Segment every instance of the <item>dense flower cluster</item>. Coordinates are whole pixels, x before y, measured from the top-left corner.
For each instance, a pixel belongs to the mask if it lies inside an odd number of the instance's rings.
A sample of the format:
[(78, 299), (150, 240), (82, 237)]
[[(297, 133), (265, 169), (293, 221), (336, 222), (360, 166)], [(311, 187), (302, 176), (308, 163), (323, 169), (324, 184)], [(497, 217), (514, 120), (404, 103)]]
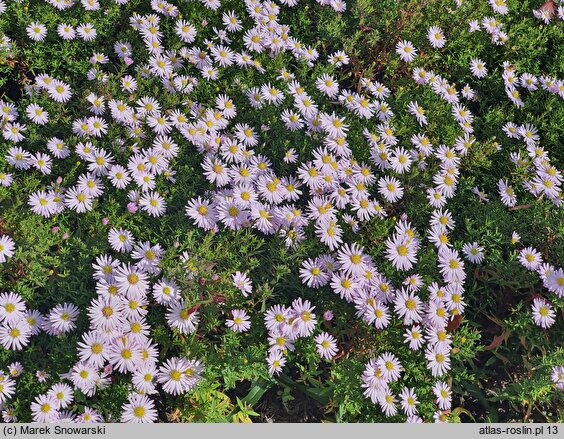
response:
[[(167, 213), (166, 193), (160, 193), (156, 182), (175, 183), (175, 161), (184, 147), (198, 152), (203, 175), (212, 189), (187, 200), (184, 214), (198, 227), (206, 231), (251, 228), (262, 234), (281, 237), (288, 249), (295, 249), (312, 229), (323, 250), (302, 262), (298, 276), (309, 289), (326, 288), (356, 308), (356, 318), (380, 331), (397, 321), (404, 332), (404, 342), (424, 363), (435, 381), (432, 391), (436, 406), (435, 421), (443, 421), (451, 406), (451, 389), (446, 379), (451, 368), (452, 337), (447, 324), (465, 312), (466, 263), (479, 264), (487, 257), (480, 242), (466, 242), (457, 250), (448, 236), (456, 225), (447, 204), (456, 194), (463, 162), (474, 144), (474, 116), (466, 104), (477, 99), (476, 90), (418, 66), (410, 71), (413, 82), (440, 97), (460, 131), (452, 145), (433, 145), (426, 131), (431, 115), (414, 99), (404, 108), (393, 108), (389, 101), (393, 94), (385, 84), (366, 78), (349, 88), (328, 72), (317, 75), (312, 85), (304, 86), (290, 67), (280, 69), (275, 81), (239, 87), (252, 111), (274, 107), (288, 132), (303, 132), (318, 146), (304, 154), (291, 147), (284, 152), (285, 176), (261, 150), (267, 129), (239, 119), (241, 112), (227, 93), (218, 93), (212, 106), (190, 101), (188, 106), (165, 107), (160, 92), (178, 96), (187, 102), (193, 91), (217, 80), (226, 69), (250, 69), (262, 74), (266, 71), (256, 55), (285, 53), (295, 61), (312, 68), (325, 60), (337, 69), (350, 63), (349, 55), (340, 50), (322, 57), (318, 50), (296, 39), (279, 17), (281, 9), (297, 6), (296, 0), (267, 1), (244, 0), (247, 16), (239, 18), (234, 11), (222, 12), (223, 29), (216, 29), (213, 40), (199, 38), (197, 27), (182, 17), (176, 4), (151, 0), (152, 14), (133, 14), (129, 19), (138, 41), (116, 40), (113, 54), (93, 53), (87, 75), (88, 92), (81, 96), (71, 85), (47, 73), (38, 74), (25, 91), (32, 100), (47, 99), (59, 108), (73, 101), (86, 109), (70, 121), (66, 135), (48, 136), (41, 151), (32, 151), (27, 144), (28, 126), (49, 126), (52, 115), (37, 102), (22, 108), (0, 99), (0, 130), (9, 146), (4, 160), (11, 170), (50, 176), (55, 162), (81, 160), (80, 176), (65, 186), (61, 177), (27, 196), (30, 210), (46, 219), (68, 210), (81, 214), (94, 209), (106, 190), (127, 191), (128, 204), (122, 208), (158, 218)], [(55, 306), (47, 315), (29, 309), (21, 296), (12, 292), (0, 293), (0, 344), (7, 349), (20, 350), (41, 330), (54, 337), (74, 330), (80, 312), (87, 314), (90, 325), (77, 347), (79, 361), (46, 393), (37, 396), (31, 407), (34, 422), (98, 422), (104, 418), (87, 406), (78, 417), (70, 411), (77, 388), (88, 398), (110, 383), (113, 372), (131, 375), (131, 393), (122, 408), (122, 422), (154, 422), (158, 416), (151, 396), (159, 384), (164, 392), (175, 395), (191, 391), (200, 381), (204, 368), (200, 360), (173, 356), (158, 364), (158, 350), (146, 318), (148, 304), (165, 306), (167, 326), (181, 335), (195, 332), (200, 316), (185, 300), (176, 281), (163, 276), (160, 262), (165, 250), (158, 244), (137, 241), (129, 230), (112, 228), (107, 239), (114, 252), (129, 256), (126, 262), (106, 253), (93, 263), (96, 292), (85, 312), (69, 302)], [(312, 301), (297, 297), (289, 306), (278, 304), (269, 307), (263, 315), (270, 347), (265, 354), (270, 375), (280, 375), (298, 338), (313, 337), (319, 356), (330, 362), (340, 351), (334, 334), (319, 331)], [(408, 215), (400, 216), (386, 240), (381, 264), (390, 264), (404, 280), (396, 286), (383, 275), (371, 250), (345, 238), (358, 232), (362, 223), (386, 218), (409, 190), (404, 178), (423, 170), (433, 170), (432, 178), (421, 185), (431, 211), (426, 226), (416, 229)], [(563, 206), (562, 175), (542, 146), (537, 126), (507, 121), (502, 128), (508, 138), (521, 142), (521, 152), (511, 153), (511, 161), (524, 177), (520, 185), (533, 197), (549, 199), (555, 206)], [(392, 352), (385, 352), (368, 361), (359, 382), (366, 398), (379, 405), (386, 416), (398, 414), (398, 401), (409, 422), (419, 422), (417, 390), (406, 387), (394, 393), (404, 367)], [(564, 99), (564, 80), (517, 71), (519, 67), (504, 61), (501, 77), (508, 99), (520, 109), (527, 94), (542, 90)], [(54, 30), (35, 20), (24, 29), (31, 45), (56, 35), (62, 40), (96, 41), (102, 31), (87, 21), (76, 26), (61, 22)], [(529, 247), (519, 250), (519, 260), (526, 269), (538, 273), (546, 290), (560, 298), (564, 295), (564, 269), (545, 263), (539, 251)], [(495, 45), (504, 45), (509, 37), (496, 17), (469, 22), (471, 32), (485, 30)], [(538, 296), (531, 305), (533, 321), (548, 329), (558, 318), (548, 298)], [(246, 309), (232, 309), (224, 324), (233, 332), (248, 332), (252, 321)], [(0, 406), (13, 396), (21, 365), (14, 365), (7, 375), (0, 375)], [(98, 0), (44, 0), (59, 11), (74, 7), (94, 12), (102, 9)], [(416, 269), (423, 247), (435, 256), (438, 279), (426, 280)], [(363, 123), (361, 148), (369, 150), (370, 161), (356, 160), (350, 138), (353, 120)], [(394, 115), (402, 112), (417, 122), (419, 132), (401, 143)], [(498, 197), (508, 209), (518, 205), (518, 190), (505, 178), (497, 182)], [(499, 69), (476, 57), (468, 62), (468, 69), (476, 80), (496, 75)], [(413, 63), (422, 51), (408, 40), (396, 43), (396, 52), (402, 62)], [(442, 28), (430, 26), (427, 31), (428, 51), (449, 46)], [(231, 279), (244, 298), (253, 294), (252, 280), (239, 270)], [(0, 234), (0, 264), (14, 255), (15, 241), (9, 236)], [(533, 14), (547, 23), (556, 16), (563, 20), (563, 5), (555, 11), (537, 10)], [(316, 0), (340, 13), (347, 9), (343, 0)], [(159, 84), (158, 94), (137, 93), (143, 81)], [(504, 0), (489, 1), (495, 14), (506, 15), (509, 10)], [(112, 74), (110, 57), (119, 59), (127, 74)], [(14, 175), (0, 169), (0, 185), (10, 187)], [(220, 0), (200, 0), (212, 14), (221, 7)], [(553, 369), (554, 384), (562, 389), (562, 367)], [(165, 37), (161, 23), (173, 23), (174, 34)], [(99, 91), (112, 80), (118, 84), (114, 93)], [(10, 38), (1, 35), (0, 48), (11, 48)], [(489, 201), (488, 195), (474, 188), (481, 201)], [(231, 40), (242, 41), (243, 50), (235, 50)], [(9, 408), (4, 411), (5, 421), (14, 421)], [(0, 0), (0, 14), (6, 11), (5, 1)], [(120, 6), (129, 0), (113, 0)]]
[[(90, 322), (89, 331), (83, 334), (77, 346), (78, 362), (61, 378), (73, 384), (55, 384), (47, 394), (38, 395), (31, 407), (34, 422), (102, 421), (101, 415), (87, 410), (78, 417), (65, 410), (71, 405), (76, 389), (88, 397), (110, 384), (113, 371), (131, 375), (131, 382), (134, 390), (129, 397), (129, 404), (124, 405), (122, 420), (126, 422), (147, 422), (156, 420), (154, 404), (148, 396), (157, 392), (156, 387), (158, 383), (166, 393), (179, 394), (192, 390), (200, 380), (204, 369), (201, 361), (185, 358), (171, 357), (158, 366), (159, 347), (150, 336), (150, 327), (146, 319), (148, 303), (165, 305), (168, 325), (181, 334), (188, 334), (194, 331), (198, 323), (198, 312), (189, 310), (175, 282), (162, 277), (151, 285), (151, 278), (157, 278), (161, 272), (159, 263), (163, 250), (158, 244), (152, 245), (148, 242), (136, 243), (129, 230), (112, 228), (109, 233), (108, 241), (116, 252), (129, 253), (134, 263), (121, 262), (110, 255), (99, 256), (93, 265), (97, 294), (86, 310)], [(59, 335), (76, 329), (75, 323), (80, 310), (73, 304), (58, 305), (45, 316), (35, 310), (28, 310), (22, 298), (16, 293), (1, 293), (0, 298), (0, 343), (7, 349), (18, 350), (29, 344), (29, 337), (44, 331), (51, 335)], [(14, 382), (7, 376), (0, 392), (0, 403), (14, 393)], [(9, 375), (15, 378), (21, 373), (22, 365), (14, 365)]]

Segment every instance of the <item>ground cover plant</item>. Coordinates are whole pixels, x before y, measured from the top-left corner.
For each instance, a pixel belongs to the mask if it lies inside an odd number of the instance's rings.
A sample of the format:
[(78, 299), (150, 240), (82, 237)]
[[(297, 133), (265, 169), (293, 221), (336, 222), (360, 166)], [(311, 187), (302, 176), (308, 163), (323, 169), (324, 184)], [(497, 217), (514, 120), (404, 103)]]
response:
[(3, 422), (431, 422), (512, 421), (561, 422), (564, 418), (564, 239), (562, 172), (564, 161), (564, 2), (551, 0), (317, 0), (0, 0), (0, 404)]

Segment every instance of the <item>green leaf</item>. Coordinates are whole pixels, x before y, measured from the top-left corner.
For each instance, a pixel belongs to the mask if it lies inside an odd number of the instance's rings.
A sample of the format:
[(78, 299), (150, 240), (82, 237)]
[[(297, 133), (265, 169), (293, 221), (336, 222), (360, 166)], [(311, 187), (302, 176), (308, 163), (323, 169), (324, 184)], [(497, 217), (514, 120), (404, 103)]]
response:
[(264, 394), (272, 387), (274, 383), (261, 378), (253, 383), (249, 391), (246, 396), (242, 398), (242, 402), (243, 401), (252, 406), (257, 403)]

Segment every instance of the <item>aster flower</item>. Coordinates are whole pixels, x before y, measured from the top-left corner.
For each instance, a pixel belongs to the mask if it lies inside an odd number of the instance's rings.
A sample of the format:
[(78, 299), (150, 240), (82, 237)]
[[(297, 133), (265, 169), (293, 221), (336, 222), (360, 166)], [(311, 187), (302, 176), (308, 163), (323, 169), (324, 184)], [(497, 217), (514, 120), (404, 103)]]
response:
[(281, 373), (283, 367), (286, 363), (286, 359), (280, 351), (275, 351), (270, 353), (266, 360), (269, 369), (268, 370), (270, 375), (276, 375)]
[(162, 384), (163, 390), (168, 393), (176, 395), (186, 392), (190, 387), (190, 376), (185, 373), (187, 366), (185, 359), (174, 357), (166, 360), (164, 364), (159, 369), (157, 376), (157, 381)]
[(402, 391), (399, 396), (400, 398), (400, 402), (402, 409), (407, 416), (410, 417), (418, 413), (417, 405), (419, 404), (415, 390), (412, 388), (404, 387)]
[(159, 193), (155, 192), (149, 192), (140, 197), (139, 203), (140, 207), (150, 215), (154, 217), (162, 216), (166, 209), (166, 203), (163, 197)]
[(159, 244), (153, 245), (150, 242), (147, 241), (135, 244), (131, 254), (132, 259), (136, 260), (136, 266), (141, 270), (149, 274), (159, 274), (161, 270), (159, 264), (164, 251)]
[(4, 325), (0, 325), (0, 343), (4, 348), (14, 350), (21, 350), (29, 343), (30, 331), (30, 326), (23, 320), (13, 323), (5, 323)]
[(440, 410), (450, 410), (451, 406), (451, 390), (449, 386), (445, 382), (441, 381), (437, 381), (433, 387), (433, 392), (437, 398), (437, 404)]
[(35, 41), (40, 41), (44, 40), (47, 34), (47, 28), (41, 23), (37, 22), (33, 22), (26, 27), (26, 31), (30, 39), (34, 40)]
[[(3, 127), (2, 134), (5, 139), (17, 143), (23, 141), (25, 138), (24, 133), (27, 129), (26, 125), (15, 122), (8, 122)], [(30, 165), (26, 163), (22, 163), (28, 156), (29, 158), (29, 153), (27, 153), (27, 157), (20, 157), (16, 156), (16, 159), (21, 168), (27, 169)]]
[(477, 264), (481, 263), (484, 258), (484, 249), (478, 245), (478, 243), (475, 242), (471, 243), (465, 243), (462, 248), (462, 251), (467, 260), (473, 263)]
[(16, 244), (10, 236), (6, 235), (0, 235), (0, 264), (4, 263), (9, 258), (14, 257), (14, 251)]
[(184, 364), (184, 374), (187, 378), (186, 391), (191, 391), (201, 380), (205, 368), (200, 359), (190, 359), (185, 357), (183, 358)]
[(180, 19), (176, 21), (175, 32), (183, 42), (188, 43), (192, 43), (195, 39), (197, 32), (195, 26), (185, 20)]
[(414, 103), (413, 101), (408, 104), (408, 111), (417, 118), (418, 123), (422, 126), (427, 124), (427, 120), (425, 114), (425, 110), (415, 101)]
[(502, 203), (509, 207), (513, 207), (517, 203), (517, 199), (513, 187), (508, 184), (506, 180), (500, 179), (497, 184)]
[(72, 402), (74, 398), (73, 390), (68, 384), (62, 383), (54, 384), (46, 395), (51, 397), (55, 400), (57, 404), (55, 408), (58, 410), (67, 408)]
[(315, 314), (313, 312), (314, 307), (309, 301), (299, 298), (292, 301), (292, 327), (296, 334), (303, 337), (308, 336), (312, 333), (317, 322)]
[(157, 374), (157, 368), (152, 364), (144, 364), (137, 369), (133, 374), (132, 379), (132, 383), (137, 391), (143, 394), (153, 394), (158, 392), (155, 387), (155, 383)]
[(454, 315), (459, 315), (463, 313), (465, 305), (463, 298), (463, 289), (461, 284), (456, 282), (447, 284), (446, 289), (445, 302), (447, 303), (449, 311)]
[(68, 303), (64, 303), (56, 306), (49, 312), (48, 318), (53, 330), (59, 333), (64, 333), (69, 332), (76, 328), (76, 324), (75, 322), (79, 314), (79, 309), (76, 305)]
[(7, 377), (0, 373), (0, 404), (3, 406), (6, 401), (12, 397), (15, 393), (15, 383), (11, 378)]
[(316, 85), (317, 89), (331, 98), (335, 98), (339, 92), (339, 85), (333, 77), (325, 73), (316, 79)]
[(450, 369), (450, 351), (447, 349), (439, 345), (435, 345), (435, 346), (427, 348), (425, 352), (425, 358), (428, 360), (427, 367), (431, 372), (434, 377), (441, 376), (448, 372)]
[(92, 327), (103, 332), (111, 331), (122, 328), (125, 322), (125, 319), (123, 315), (124, 303), (121, 297), (108, 296), (104, 297), (100, 297), (93, 300), (88, 308), (88, 314)]
[(386, 241), (386, 257), (393, 265), (396, 269), (403, 270), (410, 270), (417, 261), (416, 253), (416, 249), (411, 240), (404, 236), (395, 234), (392, 238), (388, 237)]
[(346, 136), (349, 126), (344, 123), (345, 119), (344, 117), (338, 117), (334, 112), (330, 114), (323, 113), (320, 120), (322, 128), (326, 131), (328, 135), (334, 138)]
[(448, 423), (449, 421), (449, 411), (444, 411), (438, 410), (433, 414), (433, 418), (435, 423)]
[(129, 230), (123, 229), (111, 228), (108, 233), (108, 240), (113, 250), (120, 252), (129, 252), (132, 250), (134, 243), (134, 239), (132, 234)]
[(419, 350), (422, 346), (424, 342), (424, 338), (423, 333), (419, 325), (415, 325), (412, 327), (407, 329), (404, 335), (404, 340), (408, 345), (410, 349), (415, 350)]
[(178, 301), (180, 289), (174, 279), (170, 279), (162, 278), (161, 280), (154, 284), (152, 290), (153, 296), (156, 302), (160, 304), (167, 305), (171, 305)]
[(552, 369), (551, 377), (552, 381), (556, 387), (556, 388), (560, 390), (564, 390), (564, 366), (554, 366)]
[(248, 223), (250, 215), (249, 211), (240, 203), (233, 201), (226, 201), (225, 203), (221, 203), (218, 208), (218, 219), (227, 227), (233, 230), (241, 229), (244, 225)]
[(244, 297), (247, 297), (252, 291), (252, 281), (248, 277), (246, 273), (242, 273), (238, 271), (232, 275), (233, 281), (233, 285), (241, 291)]
[(554, 293), (559, 297), (564, 297), (564, 271), (561, 267), (553, 271), (543, 282), (544, 286), (550, 291)]
[(11, 363), (8, 367), (8, 372), (11, 378), (16, 378), (21, 375), (22, 371), (23, 373), (23, 368), (22, 364), (18, 362), (13, 362), (15, 363)]
[(336, 340), (334, 337), (326, 332), (322, 332), (322, 333), (316, 336), (314, 340), (316, 343), (316, 347), (317, 351), (321, 357), (330, 360), (336, 355), (338, 350)]
[(536, 325), (546, 329), (552, 326), (555, 322), (555, 317), (556, 315), (551, 305), (542, 298), (535, 298), (532, 305), (532, 314), (533, 320)]
[(420, 313), (422, 310), (422, 305), (421, 301), (417, 295), (402, 288), (399, 292), (396, 293), (396, 297), (394, 301), (395, 310), (399, 317), (404, 318), (404, 324), (408, 325), (412, 323), (416, 323), (422, 320)]
[(422, 277), (418, 274), (414, 274), (409, 276), (401, 283), (404, 285), (411, 291), (412, 291), (416, 292), (420, 290), (423, 285), (423, 281)]
[(103, 333), (95, 331), (91, 331), (82, 335), (82, 341), (77, 344), (79, 358), (81, 362), (83, 362), (95, 368), (99, 368), (103, 366), (105, 362), (109, 359), (109, 347), (103, 335)]
[(360, 284), (356, 280), (355, 276), (350, 276), (343, 273), (333, 273), (330, 284), (335, 294), (337, 294), (342, 298), (350, 302), (351, 302), (357, 293), (358, 289), (360, 288)]
[(339, 262), (344, 273), (354, 276), (359, 276), (363, 274), (366, 267), (364, 261), (365, 257), (363, 253), (363, 248), (354, 242), (352, 245), (346, 244), (340, 247), (337, 256)]
[(186, 303), (182, 300), (175, 300), (173, 297), (170, 301), (170, 307), (166, 315), (168, 326), (175, 329), (182, 334), (189, 334), (194, 332), (199, 322), (199, 313), (196, 311), (188, 307)]
[(382, 329), (388, 326), (390, 321), (390, 316), (388, 307), (383, 303), (379, 300), (371, 300), (366, 306), (364, 310), (363, 319), (369, 324), (373, 324), (378, 329)]
[(382, 373), (383, 379), (387, 382), (397, 381), (399, 378), (401, 373), (402, 367), (399, 361), (395, 355), (389, 352), (385, 352), (376, 359), (376, 365)]
[(145, 293), (148, 289), (149, 285), (146, 273), (130, 264), (125, 264), (116, 270), (115, 280), (118, 286), (120, 293), (127, 295), (137, 296)]
[(266, 329), (270, 332), (278, 330), (285, 325), (288, 321), (291, 315), (291, 309), (286, 307), (282, 305), (274, 305), (267, 310), (264, 317)]
[(242, 309), (235, 309), (231, 311), (232, 315), (232, 319), (226, 319), (226, 326), (235, 332), (247, 332), (251, 325), (250, 319), (246, 312)]
[(76, 32), (79, 37), (86, 41), (92, 41), (96, 38), (97, 34), (97, 32), (93, 25), (89, 23), (85, 23), (78, 26), (77, 25)]
[(505, 88), (506, 94), (512, 103), (518, 108), (522, 107), (524, 104), (523, 100), (521, 99), (521, 95), (519, 91), (515, 88), (511, 88), (507, 87)]
[(42, 383), (46, 382), (47, 378), (49, 378), (49, 374), (46, 371), (42, 370), (37, 370), (35, 374), (36, 377), (39, 382)]
[(54, 422), (58, 420), (59, 414), (56, 408), (59, 404), (53, 396), (45, 395), (38, 395), (35, 399), (31, 406), (32, 418), (34, 422), (47, 423)]
[(274, 105), (278, 105), (282, 103), (285, 99), (284, 93), (269, 83), (262, 85), (261, 90), (262, 97), (265, 101)]
[(386, 416), (393, 416), (397, 413), (396, 400), (395, 396), (390, 389), (386, 387), (380, 394), (378, 400), (379, 405), (381, 406), (382, 410)]
[(429, 41), (433, 48), (441, 48), (445, 45), (446, 41), (443, 33), (439, 26), (431, 26), (428, 30), (427, 37)]
[(466, 277), (466, 274), (464, 270), (464, 262), (459, 258), (458, 251), (444, 247), (439, 250), (438, 260), (439, 258), (439, 268), (445, 282), (463, 282)]
[(33, 123), (40, 125), (45, 125), (49, 120), (49, 115), (47, 111), (46, 111), (40, 106), (36, 104), (32, 103), (26, 107), (26, 113)]
[(157, 412), (154, 406), (154, 402), (146, 395), (131, 393), (128, 398), (128, 402), (122, 406), (122, 413), (120, 421), (127, 423), (154, 423), (157, 419)]
[(35, 310), (28, 310), (24, 316), (25, 321), (28, 323), (31, 335), (35, 335), (41, 332), (41, 329), (44, 323), (44, 317), (39, 311)]
[(76, 34), (74, 27), (66, 23), (62, 23), (57, 26), (57, 34), (64, 40), (72, 40), (75, 38)]
[(486, 76), (487, 74), (487, 69), (485, 63), (481, 60), (477, 58), (470, 61), (470, 68), (471, 72), (474, 76), (478, 78), (482, 78)]
[(303, 262), (299, 272), (300, 274), (300, 278), (308, 287), (313, 288), (317, 288), (321, 287), (325, 285), (329, 282), (330, 277), (329, 276), (317, 260), (308, 259)]
[(268, 341), (270, 346), (269, 349), (269, 353), (278, 351), (285, 355), (289, 351), (295, 351), (294, 343), (295, 339), (289, 331), (285, 331), (283, 326), (281, 330), (276, 329), (270, 332), (269, 333)]
[(92, 209), (93, 207), (93, 198), (87, 194), (88, 192), (77, 187), (73, 187), (68, 189), (65, 193), (64, 198), (64, 205), (69, 208), (76, 211), (78, 213), (83, 213)]
[(488, 0), (490, 4), (490, 5), (494, 11), (495, 12), (500, 14), (505, 15), (507, 14), (509, 10), (506, 4), (506, 0)]
[(47, 91), (50, 97), (57, 102), (65, 103), (70, 100), (72, 94), (70, 86), (62, 81), (54, 79), (48, 87)]
[(387, 176), (381, 177), (378, 181), (378, 190), (381, 195), (389, 202), (393, 203), (399, 200), (403, 197), (404, 191), (402, 186), (399, 180), (394, 177)]
[(95, 271), (93, 277), (97, 280), (103, 279), (107, 281), (113, 281), (117, 269), (120, 265), (119, 261), (107, 255), (101, 255), (97, 256), (95, 261), (92, 265)]
[(411, 42), (404, 40), (401, 41), (396, 44), (396, 52), (400, 57), (401, 60), (405, 62), (410, 62), (414, 60), (416, 55), (417, 51)]
[(537, 250), (532, 247), (526, 247), (520, 251), (519, 256), (519, 262), (529, 270), (532, 271), (536, 271), (542, 262), (542, 256)]
[(135, 371), (141, 361), (142, 357), (141, 349), (138, 344), (127, 337), (122, 337), (122, 338), (114, 341), (111, 345), (109, 351), (109, 362), (121, 373), (131, 372)]
[(0, 172), (0, 186), (6, 187), (10, 187), (13, 181), (13, 175), (5, 172)]

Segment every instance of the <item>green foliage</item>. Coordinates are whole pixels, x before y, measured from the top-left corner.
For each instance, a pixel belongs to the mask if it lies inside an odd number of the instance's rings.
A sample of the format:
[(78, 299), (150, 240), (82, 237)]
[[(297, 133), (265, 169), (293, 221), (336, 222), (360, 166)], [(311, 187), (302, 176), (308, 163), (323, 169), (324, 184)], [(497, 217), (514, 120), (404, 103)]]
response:
[[(518, 71), (563, 78), (563, 23), (545, 25), (532, 17), (533, 0), (510, 1), (510, 12), (503, 24), (510, 38), (505, 46), (493, 46), (485, 32), (469, 33), (467, 21), (492, 14), (487, 2), (465, 1), (460, 9), (452, 10), (452, 0), (351, 0), (343, 14), (313, 3), (280, 12), (281, 21), (289, 24), (293, 35), (318, 49), (322, 57), (342, 48), (351, 56), (351, 65), (339, 70), (323, 61), (313, 68), (282, 53), (271, 58), (265, 53), (256, 57), (267, 70), (261, 75), (253, 69), (221, 72), (218, 82), (202, 83), (186, 103), (176, 94), (162, 92), (157, 82), (141, 81), (136, 96), (157, 95), (163, 107), (189, 107), (194, 101), (210, 107), (219, 92), (231, 95), (241, 114), (240, 121), (269, 128), (260, 132), (256, 153), (268, 155), (282, 175), (292, 168), (281, 160), (290, 146), (305, 157), (323, 140), (317, 134), (289, 133), (279, 120), (280, 107), (251, 112), (244, 91), (267, 82), (280, 85), (280, 69), (289, 65), (324, 111), (332, 107), (313, 84), (321, 73), (334, 73), (344, 87), (356, 89), (361, 77), (384, 81), (394, 92), (390, 100), (400, 146), (410, 147), (409, 137), (421, 131), (414, 118), (402, 111), (410, 101), (418, 101), (431, 116), (426, 131), (433, 145), (453, 144), (460, 131), (448, 105), (429, 90), (413, 84), (410, 71), (394, 52), (397, 40), (407, 38), (422, 50), (413, 65), (437, 72), (460, 87), (468, 83), (477, 91), (478, 99), (468, 105), (475, 117), (475, 142), (462, 162), (458, 191), (448, 206), (457, 225), (449, 237), (455, 249), (475, 240), (485, 249), (486, 261), (468, 269), (465, 298), (467, 304), (461, 325), (451, 331), (453, 349), (451, 381), (456, 399), (449, 421), (564, 421), (563, 398), (550, 381), (551, 367), (564, 364), (564, 324), (560, 315), (555, 326), (543, 331), (532, 323), (530, 304), (543, 288), (538, 276), (524, 270), (517, 260), (516, 246), (511, 243), (511, 232), (518, 231), (523, 246), (534, 246), (556, 267), (564, 262), (564, 215), (562, 209), (521, 189), (523, 171), (512, 166), (508, 156), (513, 152), (528, 160), (522, 144), (505, 136), (501, 128), (506, 121), (535, 124), (556, 169), (564, 168), (564, 106), (560, 98), (541, 90), (526, 93), (524, 108), (516, 108), (506, 99), (500, 68), (504, 60), (518, 65)], [(160, 360), (175, 354), (201, 358), (206, 367), (204, 381), (189, 394), (176, 397), (159, 393), (161, 422), (251, 422), (259, 416), (256, 408), (273, 388), (284, 407), (305, 396), (324, 406), (319, 419), (338, 422), (377, 422), (404, 421), (402, 414), (388, 419), (362, 392), (360, 377), (367, 361), (389, 350), (400, 358), (404, 372), (392, 389), (397, 395), (406, 386), (418, 390), (421, 418), (432, 422), (436, 407), (431, 390), (433, 382), (421, 351), (411, 351), (403, 341), (404, 329), (396, 319), (381, 332), (357, 319), (354, 306), (337, 297), (328, 287), (317, 290), (306, 288), (297, 275), (302, 260), (325, 252), (311, 231), (297, 248), (287, 249), (279, 236), (266, 237), (250, 230), (202, 232), (183, 215), (186, 200), (213, 188), (201, 174), (201, 155), (178, 134), (172, 135), (182, 149), (174, 164), (176, 182), (172, 185), (160, 176), (156, 185), (168, 203), (167, 215), (157, 219), (127, 212), (127, 195), (111, 188), (105, 192), (92, 211), (79, 215), (68, 211), (47, 219), (31, 213), (27, 205), (29, 194), (46, 186), (51, 180), (37, 171), (16, 173), (12, 187), (0, 187), (0, 232), (10, 234), (17, 243), (17, 254), (0, 268), (0, 289), (20, 293), (30, 306), (44, 313), (58, 303), (70, 302), (84, 310), (96, 293), (91, 266), (97, 256), (112, 251), (105, 236), (111, 227), (127, 227), (139, 241), (159, 242), (166, 250), (161, 263), (164, 275), (176, 279), (189, 308), (200, 306), (201, 321), (196, 332), (186, 337), (169, 329), (163, 311), (149, 306), (152, 339), (160, 345)], [(30, 123), (25, 146), (32, 152), (41, 151), (47, 138), (63, 134), (73, 145), (79, 139), (63, 128), (84, 110), (73, 100), (68, 106), (22, 92), (38, 73), (47, 72), (72, 84), (74, 92), (84, 98), (90, 91), (111, 95), (125, 74), (141, 75), (120, 61), (111, 62), (113, 75), (106, 84), (93, 86), (85, 79), (93, 52), (113, 53), (112, 41), (62, 41), (52, 31), (45, 41), (31, 44), (24, 27), (38, 19), (51, 30), (64, 20), (73, 26), (86, 21), (93, 23), (100, 33), (133, 42), (134, 50), (142, 48), (127, 20), (133, 12), (151, 13), (146, 1), (134, 0), (121, 7), (107, 0), (104, 14), (74, 8), (60, 12), (40, 0), (8, 3), (8, 11), (0, 16), (0, 29), (18, 43), (15, 53), (0, 53), (0, 89), (5, 99), (16, 101), (19, 108), (35, 101), (49, 111), (52, 123), (40, 130)], [(77, 360), (75, 345), (89, 324), (83, 312), (73, 333), (56, 337), (40, 334), (22, 351), (12, 352), (0, 347), (0, 370), (15, 360), (25, 365), (13, 404), (21, 421), (30, 421), (29, 404), (37, 394), (47, 391)], [(319, 330), (327, 330), (338, 338), (339, 354), (333, 361), (321, 360), (312, 339), (299, 340), (283, 375), (270, 377), (265, 360), (268, 345), (263, 320), (264, 311), (274, 303), (290, 304), (298, 296), (315, 303)], [(429, 168), (398, 176), (405, 188), (405, 198), (393, 205), (384, 202), (388, 218), (367, 221), (356, 236), (347, 228), (347, 240), (356, 239), (395, 286), (405, 280), (384, 257), (385, 242), (398, 218), (405, 212), (418, 230), (425, 230), (431, 210), (423, 192), (441, 163), (431, 159)], [(79, 411), (86, 405), (100, 410), (108, 419), (117, 420), (129, 390), (127, 377), (116, 373), (114, 383), (91, 398), (76, 396)], [(221, 27), (221, 14), (212, 15), (198, 2), (178, 2), (182, 16), (197, 25), (199, 34), (211, 39), (214, 27)], [(351, 115), (349, 141), (356, 160), (368, 162), (370, 153), (361, 134), (366, 122)], [(99, 142), (123, 162), (133, 147), (148, 147), (153, 139), (127, 139), (118, 127), (107, 138), (124, 140), (124, 147)], [(54, 163), (53, 172), (67, 188), (86, 169), (85, 163), (62, 160)], [(426, 247), (420, 252), (417, 270), (427, 284), (439, 277), (435, 251)], [(241, 334), (226, 330), (224, 322), (235, 308), (245, 308), (252, 320), (251, 331)], [(504, 177), (517, 187), (520, 206), (509, 210), (498, 200), (496, 183)], [(231, 276), (237, 270), (248, 272), (254, 284), (254, 294), (246, 299), (233, 287)], [(442, 26), (448, 42), (444, 49), (431, 51), (425, 36), (430, 25)], [(483, 82), (471, 76), (468, 65), (477, 56), (492, 70)], [(227, 1), (222, 8), (246, 17), (243, 2)], [(476, 186), (490, 195), (491, 202), (481, 202), (471, 191)], [(34, 375), (37, 370), (49, 371), (47, 383), (39, 383)], [(165, 38), (174, 35), (172, 22), (162, 21)], [(330, 309), (336, 318), (325, 323), (320, 316)], [(0, 157), (4, 157), (10, 145), (1, 140)], [(554, 299), (553, 306), (561, 313), (564, 299)], [(234, 41), (233, 50), (243, 50), (242, 41)], [(187, 258), (183, 265), (177, 263), (181, 254)], [(0, 158), (0, 172), (8, 167)]]

